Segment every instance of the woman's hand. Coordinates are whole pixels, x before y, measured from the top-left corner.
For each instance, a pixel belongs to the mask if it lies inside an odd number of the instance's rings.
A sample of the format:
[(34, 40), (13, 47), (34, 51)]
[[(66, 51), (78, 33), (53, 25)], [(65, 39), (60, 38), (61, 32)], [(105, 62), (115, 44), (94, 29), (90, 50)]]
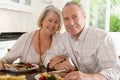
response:
[(74, 71), (76, 70), (75, 66), (71, 65), (69, 61), (68, 62), (67, 60), (63, 62), (55, 65), (54, 68), (56, 70), (67, 70), (68, 72), (73, 71)]
[(53, 58), (50, 62), (49, 67), (50, 68), (52, 69), (56, 64), (63, 62), (66, 58), (66, 56), (62, 55), (58, 56), (57, 56)]
[(0, 60), (0, 70), (6, 69), (5, 68), (4, 63)]

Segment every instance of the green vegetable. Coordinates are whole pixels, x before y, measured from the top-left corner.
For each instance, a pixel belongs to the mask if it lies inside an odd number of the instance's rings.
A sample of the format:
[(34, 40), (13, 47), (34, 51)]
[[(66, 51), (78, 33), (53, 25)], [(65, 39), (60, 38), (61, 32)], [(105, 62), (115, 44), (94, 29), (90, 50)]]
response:
[(57, 80), (55, 76), (53, 75), (49, 75), (51, 76), (48, 76), (46, 80)]
[(26, 69), (28, 69), (32, 68), (32, 66), (26, 66)]
[(25, 63), (24, 62), (20, 62), (17, 64), (21, 65)]

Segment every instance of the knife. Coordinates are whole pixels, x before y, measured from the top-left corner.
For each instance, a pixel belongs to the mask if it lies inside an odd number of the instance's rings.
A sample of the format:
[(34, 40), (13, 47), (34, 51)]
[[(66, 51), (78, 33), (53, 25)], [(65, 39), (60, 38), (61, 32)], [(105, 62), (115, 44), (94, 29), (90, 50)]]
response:
[(11, 65), (7, 64), (4, 64), (6, 68), (10, 68), (9, 69), (17, 71), (17, 69)]
[(46, 73), (50, 74), (54, 74), (63, 73), (68, 73), (68, 71), (66, 70), (58, 70), (56, 71), (51, 71)]

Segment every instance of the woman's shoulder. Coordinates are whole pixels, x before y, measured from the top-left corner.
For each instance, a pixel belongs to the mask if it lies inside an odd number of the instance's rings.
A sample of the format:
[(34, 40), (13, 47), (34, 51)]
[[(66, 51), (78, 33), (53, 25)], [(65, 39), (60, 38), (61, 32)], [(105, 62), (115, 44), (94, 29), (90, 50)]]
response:
[(29, 39), (29, 40), (32, 39), (33, 35), (34, 35), (35, 31), (31, 31), (33, 32), (27, 32), (23, 34), (18, 38), (16, 42), (20, 43), (18, 42), (24, 42)]
[(27, 32), (20, 36), (20, 38), (27, 38), (33, 35), (35, 35), (33, 34), (37, 31), (30, 31), (32, 32)]
[(27, 32), (22, 35), (21, 37), (24, 36), (29, 36), (35, 33), (37, 31), (30, 31), (32, 32)]

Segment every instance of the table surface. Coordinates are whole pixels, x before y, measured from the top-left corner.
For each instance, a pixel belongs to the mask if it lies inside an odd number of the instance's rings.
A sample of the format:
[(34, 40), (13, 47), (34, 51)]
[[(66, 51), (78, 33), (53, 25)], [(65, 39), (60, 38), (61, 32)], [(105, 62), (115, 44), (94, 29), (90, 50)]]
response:
[(35, 78), (34, 77), (38, 74), (49, 71), (51, 70), (49, 70), (42, 66), (43, 67), (41, 67), (38, 69), (26, 72), (16, 72), (6, 71), (4, 70), (0, 71), (0, 75), (10, 75), (14, 76), (25, 75), (26, 79), (27, 80), (35, 80)]

